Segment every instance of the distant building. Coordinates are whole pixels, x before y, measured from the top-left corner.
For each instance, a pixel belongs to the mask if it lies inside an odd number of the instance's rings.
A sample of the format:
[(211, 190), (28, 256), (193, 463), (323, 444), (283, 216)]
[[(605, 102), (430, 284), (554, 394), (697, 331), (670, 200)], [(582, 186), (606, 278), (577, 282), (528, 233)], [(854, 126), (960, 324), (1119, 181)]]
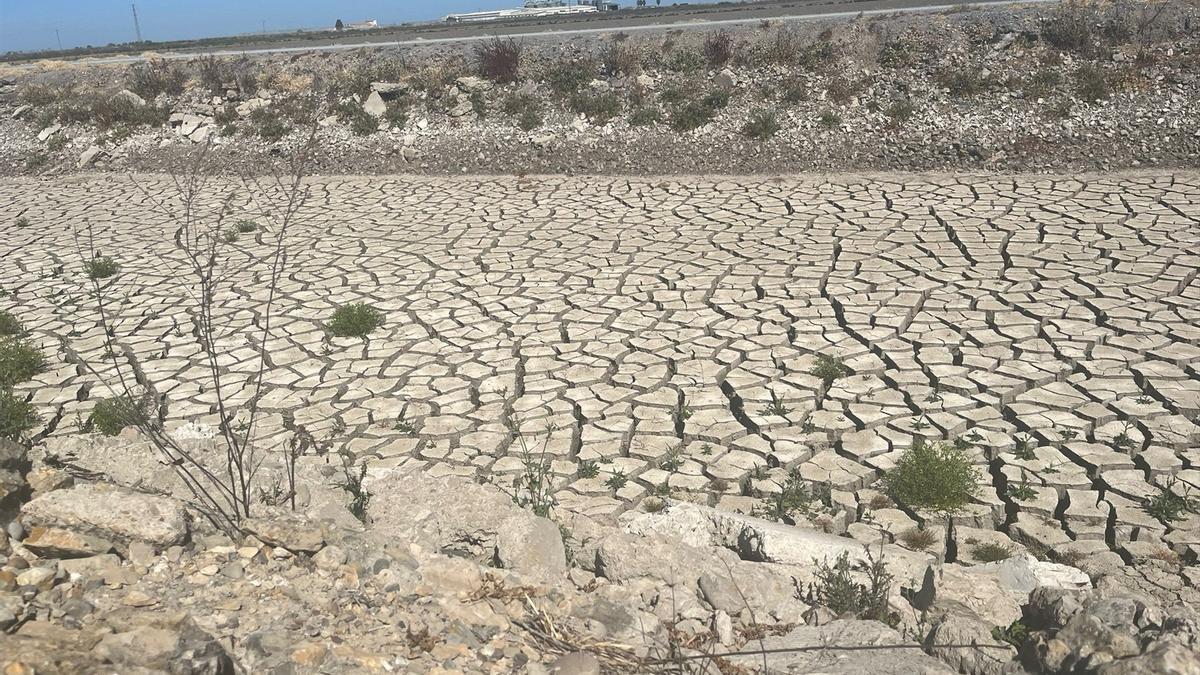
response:
[(370, 19), (364, 21), (346, 24), (343, 24), (340, 19), (335, 25), (335, 30), (364, 30), (378, 28), (378, 20)]
[(445, 17), (445, 22), (454, 23), (481, 22), (515, 18), (544, 17), (593, 13), (598, 11), (597, 6), (587, 5), (578, 5), (566, 6), (555, 2), (551, 4), (542, 4), (536, 0), (532, 0), (539, 3), (533, 6), (527, 3), (527, 7), (501, 10), (451, 14)]

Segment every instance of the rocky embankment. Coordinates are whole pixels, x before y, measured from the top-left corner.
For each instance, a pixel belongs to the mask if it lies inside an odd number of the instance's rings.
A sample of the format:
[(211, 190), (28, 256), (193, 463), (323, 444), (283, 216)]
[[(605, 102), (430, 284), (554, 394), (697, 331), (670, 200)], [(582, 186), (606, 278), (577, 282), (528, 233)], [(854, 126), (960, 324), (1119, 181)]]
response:
[[(149, 672), (198, 673), (262, 672), (285, 673), (427, 672), (434, 673), (754, 672), (766, 665), (772, 672), (991, 673), (1033, 671), (1114, 674), (1199, 672), (1195, 582), (1149, 563), (1093, 575), (1025, 555), (967, 568), (888, 544), (873, 544), (673, 501), (657, 513), (631, 512), (614, 521), (558, 512), (555, 522), (517, 507), (500, 491), (458, 478), (395, 472), (371, 479), (370, 517), (364, 525), (337, 502), (337, 492), (316, 463), (301, 472), (298, 509), (260, 506), (235, 538), (219, 533), (148, 467), (140, 486), (118, 485), (79, 462), (37, 450), (31, 464), (22, 446), (2, 444), (6, 527), (0, 539), (0, 665), (5, 673)], [(883, 622), (832, 609), (847, 588), (868, 593), (873, 562), (882, 560), (886, 572)], [(844, 554), (848, 584), (839, 593), (822, 571)], [(95, 442), (96, 456), (121, 452), (120, 440)]]
[(42, 62), (6, 69), (0, 79), (0, 174), (55, 175), (83, 170), (172, 171), (194, 146), (211, 144), (221, 165), (257, 171), (305, 141), (316, 124), (316, 170), (323, 173), (473, 173), (736, 174), (883, 170), (1107, 170), (1132, 167), (1194, 167), (1200, 154), (1200, 52), (1196, 51), (1200, 20), (1192, 3), (1077, 3), (1063, 6), (964, 10), (942, 14), (762, 25), (730, 31), (614, 34), (556, 44), (544, 39), (479, 48), (460, 46), (267, 56), (250, 59), (151, 60), (131, 67)]

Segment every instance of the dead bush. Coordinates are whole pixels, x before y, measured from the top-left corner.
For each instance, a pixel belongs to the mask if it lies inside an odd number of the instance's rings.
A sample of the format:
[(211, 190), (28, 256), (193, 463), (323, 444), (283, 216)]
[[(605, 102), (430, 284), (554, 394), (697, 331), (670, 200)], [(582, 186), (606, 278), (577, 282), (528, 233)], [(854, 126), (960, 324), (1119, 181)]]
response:
[(195, 65), (198, 79), (201, 85), (213, 95), (223, 95), (226, 91), (231, 89), (244, 93), (256, 90), (258, 78), (252, 63), (247, 59), (243, 58), (235, 60), (221, 58), (211, 55), (199, 57)]
[(523, 46), (513, 38), (494, 38), (477, 46), (475, 50), (476, 64), (479, 74), (487, 79), (500, 83), (510, 83), (518, 80), (523, 50)]
[(184, 91), (188, 76), (185, 70), (178, 63), (172, 63), (162, 60), (136, 64), (129, 69), (129, 89), (144, 99), (151, 100), (162, 94), (173, 96), (180, 96)]
[(724, 65), (732, 59), (734, 51), (734, 38), (728, 31), (723, 30), (706, 35), (703, 47), (704, 55), (709, 67), (719, 67)]

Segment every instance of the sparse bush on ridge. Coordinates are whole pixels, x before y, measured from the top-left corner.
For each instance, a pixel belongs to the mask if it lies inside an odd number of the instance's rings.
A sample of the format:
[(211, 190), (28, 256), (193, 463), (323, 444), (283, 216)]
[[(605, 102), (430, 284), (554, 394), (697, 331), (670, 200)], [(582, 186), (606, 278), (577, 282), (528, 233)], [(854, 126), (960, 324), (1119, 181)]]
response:
[(29, 341), (13, 335), (0, 337), (0, 388), (8, 388), (26, 381), (43, 372), (48, 368), (48, 364), (42, 352)]
[(24, 329), (21, 323), (14, 314), (6, 310), (0, 310), (0, 336), (16, 336), (24, 333)]
[(162, 60), (153, 60), (131, 66), (129, 73), (129, 89), (142, 98), (149, 101), (161, 94), (176, 96), (183, 94), (188, 77), (187, 73), (179, 63)]
[(89, 279), (96, 280), (104, 279), (114, 276), (120, 269), (120, 265), (112, 258), (108, 256), (99, 256), (84, 262), (84, 270)]
[(87, 422), (91, 429), (107, 436), (116, 436), (124, 429), (128, 427), (139, 427), (145, 425), (149, 419), (150, 411), (152, 404), (148, 397), (139, 399), (128, 395), (119, 395), (97, 401)]
[(583, 114), (594, 124), (602, 126), (618, 115), (621, 110), (621, 101), (616, 95), (610, 92), (581, 92), (574, 95), (571, 100), (571, 107), (573, 111)]
[(40, 417), (35, 407), (22, 396), (5, 387), (0, 387), (0, 438), (12, 441), (22, 441), (27, 431), (33, 427), (40, 421)]
[(703, 53), (709, 67), (720, 67), (729, 62), (733, 57), (734, 39), (728, 30), (722, 30), (706, 35), (703, 45)]
[(475, 49), (476, 66), (479, 74), (485, 78), (500, 83), (506, 83), (515, 82), (519, 77), (523, 48), (522, 44), (511, 38), (501, 38), (497, 37), (478, 45)]
[(912, 446), (904, 452), (893, 468), (885, 475), (884, 480), (889, 495), (900, 504), (913, 509), (926, 510), (947, 515), (952, 515), (962, 510), (980, 491), (980, 473), (964, 449), (950, 443), (930, 442), (918, 437)]

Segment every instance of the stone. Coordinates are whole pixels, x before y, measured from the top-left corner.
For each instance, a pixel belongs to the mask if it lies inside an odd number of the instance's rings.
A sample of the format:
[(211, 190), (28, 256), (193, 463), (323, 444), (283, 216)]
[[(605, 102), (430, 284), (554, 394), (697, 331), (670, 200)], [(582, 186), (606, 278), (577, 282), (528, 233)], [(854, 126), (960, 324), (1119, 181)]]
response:
[(737, 87), (738, 81), (736, 74), (730, 69), (726, 68), (721, 71), (715, 78), (714, 82), (717, 88), (727, 92), (731, 92)]
[(721, 610), (714, 612), (713, 623), (713, 630), (720, 644), (727, 647), (733, 646), (735, 642), (732, 620), (729, 614)]
[(74, 478), (68, 473), (60, 469), (45, 467), (40, 467), (27, 474), (26, 480), (35, 495), (59, 489), (68, 488), (74, 485)]
[(136, 564), (145, 565), (152, 563), (156, 556), (156, 550), (151, 544), (141, 541), (134, 541), (129, 544), (128, 549), (128, 559)]
[(463, 76), (456, 79), (455, 84), (462, 91), (468, 93), (476, 91), (486, 91), (492, 89), (492, 82), (477, 76)]
[(17, 575), (16, 582), (18, 586), (32, 586), (42, 590), (47, 590), (53, 586), (57, 573), (55, 569), (48, 567), (32, 567), (23, 571)]
[(550, 665), (549, 672), (555, 675), (601, 675), (601, 666), (596, 657), (588, 652), (577, 651), (565, 654), (554, 660)]
[(370, 115), (376, 118), (381, 118), (387, 113), (387, 105), (380, 93), (376, 91), (372, 91), (363, 104), (363, 110)]
[(144, 99), (128, 89), (122, 89), (122, 90), (113, 95), (113, 99), (119, 101), (124, 102), (135, 107), (143, 107), (147, 104)]
[(323, 548), (313, 556), (313, 563), (320, 569), (331, 571), (336, 570), (347, 561), (347, 554), (340, 547), (333, 545), (328, 545)]
[(258, 539), (272, 546), (282, 548), (292, 553), (315, 553), (324, 545), (324, 531), (320, 525), (302, 516), (284, 511), (277, 511), (272, 514), (250, 518), (243, 521), (242, 525), (244, 530), (255, 535)]
[(1040, 586), (1065, 589), (1086, 589), (1091, 587), (1091, 579), (1087, 574), (1076, 568), (1061, 564), (1040, 561), (1030, 554), (1021, 554), (1001, 561), (975, 566), (969, 569), (969, 573), (994, 576), (1005, 588), (1027, 594)]
[[(764, 637), (760, 646), (767, 651), (781, 651), (769, 655), (769, 666), (772, 672), (818, 673), (844, 675), (949, 675), (956, 672), (938, 660), (916, 649), (878, 649), (854, 650), (854, 646), (873, 648), (906, 643), (896, 631), (879, 622), (854, 620), (836, 620), (820, 626), (799, 626), (786, 634)], [(762, 667), (762, 656), (747, 655), (728, 657), (731, 662), (746, 668)]]
[(400, 96), (407, 92), (409, 88), (407, 84), (403, 83), (381, 82), (371, 82), (370, 87), (371, 91), (378, 93), (384, 98), (387, 99)]
[(31, 528), (26, 538), (23, 542), (23, 546), (43, 557), (72, 558), (89, 556), (108, 552), (114, 549), (112, 542), (101, 538), (57, 528), (40, 526)]
[(98, 146), (92, 145), (87, 148), (80, 156), (78, 163), (78, 168), (85, 168), (91, 166), (97, 159), (106, 154), (104, 150)]
[(189, 520), (180, 502), (170, 498), (138, 492), (120, 487), (97, 484), (87, 484), (50, 492), (39, 496), (22, 506), (21, 519), (27, 527), (53, 527), (102, 538), (123, 549), (132, 541), (142, 541), (160, 548), (176, 544), (185, 540), (189, 532)]
[(54, 123), (41, 130), (37, 135), (37, 139), (43, 142), (48, 140), (52, 136), (57, 133), (62, 129), (62, 124)]

